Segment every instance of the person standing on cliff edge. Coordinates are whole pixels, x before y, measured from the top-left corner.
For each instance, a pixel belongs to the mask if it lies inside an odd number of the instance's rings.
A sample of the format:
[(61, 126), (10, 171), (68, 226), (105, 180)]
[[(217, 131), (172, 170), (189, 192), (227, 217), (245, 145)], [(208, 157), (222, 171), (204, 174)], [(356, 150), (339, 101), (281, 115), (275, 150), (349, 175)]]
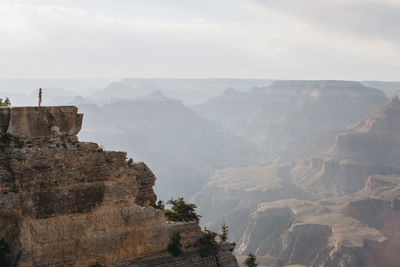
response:
[(42, 88), (39, 88), (39, 98), (38, 105), (40, 108), (42, 101)]

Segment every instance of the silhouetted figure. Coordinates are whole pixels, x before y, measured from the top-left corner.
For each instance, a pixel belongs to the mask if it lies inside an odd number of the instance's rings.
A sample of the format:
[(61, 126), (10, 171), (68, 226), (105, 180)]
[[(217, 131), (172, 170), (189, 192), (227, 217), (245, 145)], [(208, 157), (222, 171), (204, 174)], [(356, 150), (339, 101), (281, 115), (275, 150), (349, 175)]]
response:
[(40, 108), (42, 101), (42, 88), (39, 88), (39, 98), (38, 105)]

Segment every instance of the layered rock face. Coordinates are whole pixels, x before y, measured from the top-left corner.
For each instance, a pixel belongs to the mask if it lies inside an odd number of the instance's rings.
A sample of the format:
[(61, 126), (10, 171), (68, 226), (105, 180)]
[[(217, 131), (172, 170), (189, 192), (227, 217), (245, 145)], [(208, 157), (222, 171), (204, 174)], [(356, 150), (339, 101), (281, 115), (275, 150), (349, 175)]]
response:
[(400, 102), (396, 97), (388, 103), (378, 108), (371, 114), (363, 119), (358, 123), (350, 127), (346, 133), (337, 136), (336, 141), (332, 148), (328, 151), (320, 155), (304, 161), (295, 168), (292, 175), (296, 177), (296, 182), (302, 189), (316, 195), (325, 196), (337, 196), (357, 192), (363, 188), (368, 177), (372, 175), (400, 175), (399, 161), (400, 137), (399, 133), (400, 127)]
[(77, 108), (72, 106), (48, 107), (44, 108), (34, 107), (4, 108), (1, 109), (0, 135), (6, 136), (10, 139), (15, 139), (26, 142), (37, 140), (37, 141), (48, 140), (55, 141), (55, 138), (59, 138), (68, 141), (77, 141), (77, 135), (81, 129), (83, 115), (77, 113)]
[(222, 95), (194, 108), (196, 112), (220, 124), (226, 132), (241, 136), (261, 146), (268, 152), (273, 152), (277, 154), (277, 158), (284, 160), (295, 160), (321, 153), (330, 148), (338, 131), (357, 121), (380, 105), (384, 104), (387, 100), (382, 91), (372, 88), (366, 87), (357, 82), (345, 81), (275, 81), (269, 87), (261, 88), (255, 88), (248, 92), (242, 92), (231, 89), (226, 90)]
[[(126, 162), (126, 153), (105, 151), (96, 144), (78, 142), (76, 135), (81, 128), (82, 114), (78, 114), (76, 107), (17, 107), (0, 109), (0, 122), (2, 138), (0, 146), (0, 236), (11, 246), (10, 261), (17, 266), (89, 266), (93, 264), (100, 264), (104, 266), (135, 266), (137, 260), (166, 251), (171, 235), (177, 232), (181, 234), (183, 247), (193, 246), (202, 234), (197, 223), (166, 223), (162, 212), (142, 205), (155, 203), (156, 197), (152, 188), (156, 179), (149, 168), (142, 162)], [(225, 254), (224, 266), (236, 266), (236, 262), (232, 255)], [(153, 264), (140, 266), (157, 266)]]
[[(385, 266), (392, 267), (400, 265), (398, 251), (400, 247), (400, 192), (399, 149), (400, 101), (394, 97), (390, 102), (378, 108), (368, 116), (339, 135), (331, 149), (319, 155), (295, 162), (278, 165), (257, 166), (221, 171), (209, 183), (205, 191), (211, 191), (216, 197), (206, 192), (198, 195), (197, 200), (200, 204), (211, 205), (213, 209), (210, 219), (223, 216), (226, 222), (238, 230), (233, 237), (239, 241), (238, 254), (245, 255), (250, 252), (255, 252), (261, 260), (266, 259), (262, 264), (268, 266), (281, 266), (298, 264), (306, 266), (343, 267)], [(229, 212), (220, 199), (229, 199), (236, 204)]]

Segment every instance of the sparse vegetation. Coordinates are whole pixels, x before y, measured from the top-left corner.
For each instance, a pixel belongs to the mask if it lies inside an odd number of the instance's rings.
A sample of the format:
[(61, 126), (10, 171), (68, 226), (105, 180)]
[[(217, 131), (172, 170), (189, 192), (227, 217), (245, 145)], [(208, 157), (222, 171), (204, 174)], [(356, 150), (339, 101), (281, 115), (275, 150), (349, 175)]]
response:
[(172, 205), (171, 209), (164, 209), (164, 213), (168, 220), (171, 221), (177, 222), (178, 221), (184, 222), (197, 221), (199, 220), (201, 216), (194, 211), (198, 207), (194, 204), (190, 203), (186, 203), (182, 197), (175, 199), (170, 199), (167, 203), (167, 204)]
[[(220, 243), (224, 243), (228, 241), (229, 235), (229, 227), (225, 222), (221, 223), (221, 233), (218, 234), (219, 240)], [(236, 243), (234, 242), (230, 242), (229, 244), (233, 247), (230, 249), (233, 253), (234, 248), (236, 247)]]
[(133, 159), (131, 158), (129, 158), (127, 162), (130, 167), (133, 163)]
[(198, 239), (197, 244), (199, 248), (199, 253), (201, 257), (208, 257), (213, 261), (214, 261), (217, 266), (220, 266), (218, 255), (219, 246), (215, 240), (217, 233), (210, 231), (205, 231), (204, 235)]
[(230, 242), (230, 245), (233, 247), (229, 250), (232, 252), (233, 252), (236, 246), (236, 243), (234, 242)]
[(97, 150), (99, 152), (104, 152), (104, 147), (101, 145), (100, 145)]
[(7, 242), (3, 239), (1, 239), (0, 242), (0, 266), (8, 267), (12, 265), (11, 264), (8, 257), (11, 251), (10, 247)]
[(9, 98), (7, 96), (5, 100), (3, 101), (2, 97), (1, 99), (0, 97), (0, 107), (7, 107), (11, 106), (11, 102)]
[(221, 224), (221, 233), (219, 234), (218, 235), (220, 242), (223, 243), (227, 241), (228, 239), (229, 232), (228, 234), (229, 228), (225, 221)]
[(165, 205), (163, 201), (162, 200), (158, 200), (156, 204), (155, 202), (152, 207), (156, 209), (158, 209), (164, 211), (165, 209)]
[(172, 236), (171, 239), (171, 240), (168, 246), (168, 252), (175, 257), (180, 256), (178, 255), (182, 254), (182, 249), (181, 251), (182, 246), (180, 242), (181, 238), (180, 233), (178, 232)]
[(245, 265), (249, 267), (256, 267), (259, 265), (256, 262), (256, 256), (254, 254), (250, 253), (249, 255), (248, 253), (246, 260), (242, 263)]
[(144, 201), (143, 207), (150, 207), (151, 205), (151, 203), (148, 199), (145, 203)]

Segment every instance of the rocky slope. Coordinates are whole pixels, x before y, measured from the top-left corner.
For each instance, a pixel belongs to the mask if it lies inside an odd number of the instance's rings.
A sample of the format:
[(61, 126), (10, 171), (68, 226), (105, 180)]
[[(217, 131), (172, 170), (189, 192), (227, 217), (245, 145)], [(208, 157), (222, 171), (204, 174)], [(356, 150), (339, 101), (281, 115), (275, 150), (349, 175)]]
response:
[[(299, 264), (309, 266), (399, 266), (400, 260), (397, 252), (400, 247), (400, 233), (398, 226), (400, 219), (400, 194), (399, 149), (400, 101), (394, 97), (390, 102), (382, 106), (337, 137), (335, 143), (330, 150), (319, 155), (292, 163), (277, 165), (257, 166), (221, 171), (208, 184), (202, 193), (197, 195), (196, 200), (201, 206), (206, 205), (214, 209), (207, 218), (210, 224), (222, 217), (237, 230), (234, 234), (234, 239), (239, 240), (238, 253), (244, 255), (250, 252), (255, 252), (264, 259), (270, 259), (264, 265), (278, 266)], [(222, 199), (228, 199), (235, 204), (232, 208), (225, 206)]]
[[(96, 144), (79, 142), (76, 136), (81, 129), (82, 115), (77, 113), (77, 107), (69, 107), (21, 107), (0, 109), (0, 132), (1, 136), (0, 151), (0, 236), (11, 248), (8, 258), (14, 266), (89, 266), (95, 264), (106, 266), (165, 266), (165, 262), (177, 262), (176, 266), (208, 266), (213, 266), (213, 262), (206, 258), (194, 258), (188, 255), (196, 254), (195, 248), (185, 250), (184, 256), (175, 258), (165, 253), (172, 234), (180, 232), (184, 248), (193, 246), (202, 234), (198, 223), (167, 223), (162, 212), (150, 207), (142, 207), (146, 203), (155, 203), (156, 197), (152, 188), (156, 178), (146, 164), (139, 162), (127, 162), (125, 152), (105, 151)], [(220, 249), (220, 260), (223, 266), (238, 266), (228, 247)]]

